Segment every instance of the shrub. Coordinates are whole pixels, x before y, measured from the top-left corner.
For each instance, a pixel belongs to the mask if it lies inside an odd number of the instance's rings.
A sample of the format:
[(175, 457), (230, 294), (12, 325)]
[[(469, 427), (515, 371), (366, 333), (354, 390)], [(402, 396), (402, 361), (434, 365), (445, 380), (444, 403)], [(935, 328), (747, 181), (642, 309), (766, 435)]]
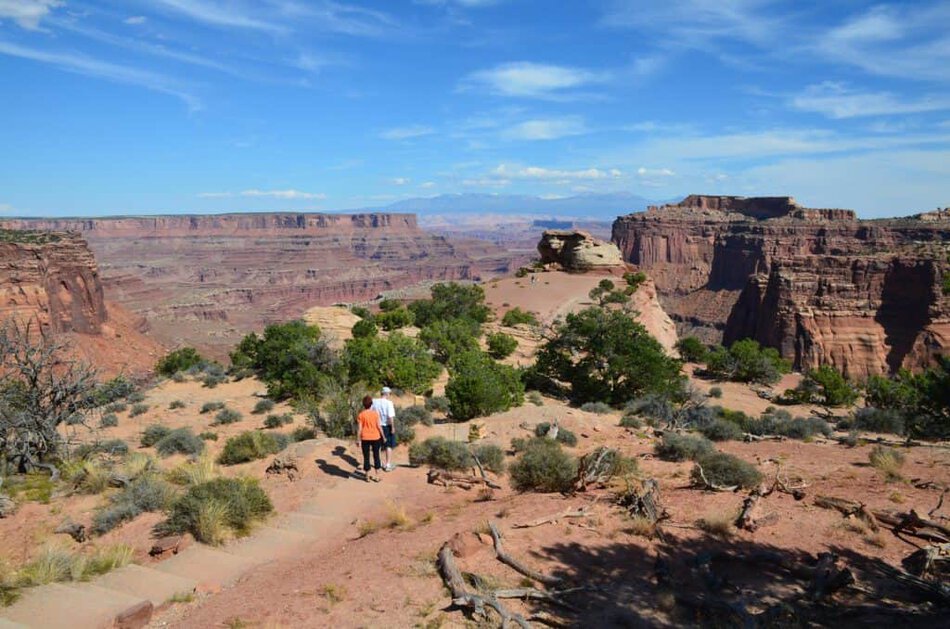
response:
[[(576, 435), (569, 430), (559, 425), (556, 441), (560, 443), (571, 447), (576, 446), (578, 441)], [(548, 422), (541, 422), (535, 426), (535, 437), (546, 437), (551, 428), (551, 424)]]
[(774, 348), (763, 348), (756, 340), (744, 339), (733, 343), (729, 348), (717, 347), (709, 353), (706, 362), (707, 372), (713, 377), (724, 380), (770, 384), (778, 381), (782, 374), (790, 372), (791, 362), (781, 358)]
[(281, 427), (285, 425), (293, 423), (295, 417), (290, 413), (286, 413), (280, 415), (274, 414), (268, 415), (263, 422), (264, 428), (272, 429)]
[(227, 375), (223, 367), (216, 363), (208, 364), (204, 369), (204, 374), (201, 378), (201, 381), (204, 387), (209, 388), (214, 388), (221, 384), (227, 382)]
[(370, 312), (366, 307), (360, 306), (353, 306), (350, 310), (353, 314), (359, 317), (364, 320), (371, 319), (372, 316)]
[(556, 325), (553, 336), (540, 347), (536, 364), (538, 374), (570, 385), (571, 395), (575, 402), (600, 401), (615, 405), (650, 392), (670, 393), (682, 389), (683, 379), (680, 373), (680, 362), (667, 356), (662, 347), (641, 324), (633, 320), (624, 311), (589, 308), (580, 312), (567, 315), (565, 322)]
[(427, 438), (424, 442), (412, 444), (409, 450), (409, 460), (411, 465), (418, 465), (427, 464), (433, 467), (448, 470), (464, 470), (472, 467), (474, 463), (466, 444), (458, 441), (452, 441), (440, 436)]
[(690, 460), (697, 460), (714, 452), (714, 445), (704, 436), (664, 432), (662, 440), (654, 445), (654, 451), (661, 460), (676, 462)]
[(204, 414), (212, 412), (226, 408), (225, 402), (215, 401), (210, 401), (204, 403), (200, 409), (200, 413)]
[(136, 385), (128, 379), (121, 375), (96, 386), (90, 395), (88, 402), (89, 406), (97, 407), (114, 403), (134, 393), (136, 389)]
[(182, 372), (179, 371), (174, 373), (171, 377), (172, 381), (178, 383), (182, 383), (186, 381), (186, 375)]
[(143, 402), (145, 400), (145, 396), (142, 392), (138, 391), (134, 391), (127, 396), (126, 397), (127, 402), (135, 404)]
[(375, 316), (374, 320), (377, 325), (384, 330), (388, 331), (392, 331), (404, 328), (412, 325), (414, 321), (414, 317), (412, 312), (405, 308), (399, 307), (399, 308), (381, 313)]
[(273, 511), (273, 506), (267, 495), (254, 479), (219, 478), (192, 486), (172, 505), (168, 519), (159, 527), (163, 533), (191, 533), (200, 543), (221, 544), (229, 532), (239, 536), (248, 534), (255, 523), (263, 519)]
[(266, 399), (261, 399), (256, 402), (251, 414), (262, 414), (266, 413), (270, 411), (274, 408), (275, 404), (274, 400)]
[(289, 444), (286, 436), (272, 433), (266, 433), (259, 431), (248, 431), (236, 436), (229, 438), (218, 459), (218, 463), (225, 465), (232, 465), (239, 464), (262, 458), (281, 451)]
[(599, 460), (602, 467), (606, 472), (605, 479), (636, 473), (638, 466), (636, 459), (623, 456), (618, 450), (604, 446), (601, 446), (586, 454), (580, 458), (579, 465), (581, 470)]
[(141, 415), (145, 413), (149, 410), (149, 406), (141, 403), (137, 403), (132, 406), (129, 412), (129, 417), (135, 417)]
[(141, 443), (142, 447), (150, 447), (155, 445), (159, 441), (170, 433), (171, 429), (166, 426), (157, 424), (154, 424), (149, 426), (145, 429), (141, 438)]
[(517, 460), (508, 469), (514, 488), (520, 491), (561, 492), (570, 491), (577, 473), (577, 460), (565, 452), (557, 441), (540, 438), (529, 441)]
[(169, 432), (155, 444), (155, 448), (159, 455), (166, 457), (174, 454), (197, 455), (204, 449), (204, 444), (201, 438), (195, 435), (190, 428), (179, 428)]
[(740, 440), (743, 436), (743, 431), (736, 423), (720, 418), (716, 418), (711, 422), (700, 428), (700, 432), (707, 438), (712, 441), (717, 441)]
[(420, 331), (419, 338), (433, 353), (437, 361), (444, 364), (449, 362), (452, 358), (462, 353), (478, 349), (478, 338), (481, 332), (478, 324), (467, 320), (455, 319), (434, 321)]
[(598, 414), (605, 414), (610, 413), (613, 409), (608, 405), (601, 402), (589, 402), (584, 404), (579, 408), (583, 411)]
[(500, 360), (508, 357), (518, 348), (518, 342), (513, 336), (503, 333), (489, 334), (487, 338), (488, 353), (494, 358)]
[(193, 367), (200, 366), (206, 362), (197, 351), (197, 350), (191, 347), (184, 347), (171, 352), (158, 361), (155, 369), (158, 374), (164, 376), (171, 376), (175, 373), (185, 371)]
[(428, 426), (434, 425), (432, 413), (423, 406), (415, 405), (402, 409), (398, 409), (397, 414), (397, 423), (404, 423), (410, 427), (414, 426), (419, 423)]
[(292, 441), (296, 442), (314, 439), (317, 437), (315, 429), (311, 426), (299, 426), (292, 431), (290, 436)]
[(873, 432), (896, 434), (903, 434), (905, 430), (905, 424), (903, 415), (897, 409), (881, 409), (869, 407), (859, 409), (855, 412), (852, 427), (856, 429)]
[(526, 394), (526, 400), (536, 406), (543, 406), (544, 402), (543, 398), (540, 392), (536, 391), (531, 391)]
[(199, 433), (198, 437), (205, 441), (218, 441), (218, 434), (215, 432), (209, 431), (206, 431)]
[(760, 418), (749, 422), (747, 431), (756, 435), (779, 435), (801, 440), (810, 438), (817, 434), (829, 436), (833, 431), (830, 425), (823, 419), (816, 417), (805, 418), (801, 417), (792, 418), (788, 412), (783, 410), (767, 410)]
[(480, 351), (471, 351), (458, 355), (451, 363), (449, 369), (450, 376), (446, 389), (446, 395), (449, 401), (451, 415), (454, 419), (462, 421), (507, 410), (514, 406), (519, 406), (523, 403), (524, 388), (519, 372), (510, 366), (499, 364)]
[(857, 389), (851, 385), (845, 377), (831, 366), (824, 365), (816, 369), (809, 370), (803, 379), (795, 389), (786, 391), (785, 397), (795, 402), (820, 404), (833, 407), (842, 406), (848, 406), (854, 403), (858, 396)]
[(719, 452), (705, 454), (699, 458), (691, 473), (691, 480), (697, 485), (704, 486), (703, 475), (708, 483), (719, 486), (726, 487), (736, 486), (747, 489), (751, 489), (757, 486), (762, 480), (762, 474), (751, 464), (730, 454)]
[(107, 413), (101, 417), (100, 422), (100, 427), (103, 428), (118, 427), (118, 416), (114, 413)]
[(905, 461), (905, 456), (898, 450), (886, 446), (876, 445), (869, 453), (869, 461), (872, 466), (883, 473), (887, 481), (894, 481), (902, 479), (900, 471)]
[(363, 410), (361, 402), (364, 392), (361, 388), (346, 388), (340, 387), (328, 396), (322, 412), (317, 409), (311, 410), (311, 415), (314, 425), (319, 426), (327, 436), (334, 438), (345, 438), (355, 434), (355, 419), (358, 413)]
[(236, 423), (242, 420), (243, 416), (241, 413), (233, 409), (225, 408), (217, 412), (213, 425), (224, 425)]
[(416, 436), (415, 429), (404, 421), (397, 421), (395, 425), (395, 439), (397, 444), (410, 444), (415, 440)]
[(400, 301), (393, 299), (385, 298), (380, 301), (378, 305), (381, 312), (389, 312), (394, 311), (402, 307), (402, 303)]
[(478, 459), (484, 469), (491, 471), (497, 474), (503, 473), (505, 468), (504, 455), (504, 451), (498, 445), (486, 443), (471, 446), (471, 451)]
[(127, 443), (120, 439), (110, 439), (103, 441), (98, 441), (78, 446), (73, 453), (77, 459), (84, 459), (89, 457), (94, 454), (124, 455), (128, 453), (129, 449)]
[(465, 285), (454, 283), (435, 284), (431, 290), (431, 299), (413, 302), (409, 306), (415, 317), (416, 326), (423, 328), (437, 321), (445, 321), (453, 319), (463, 319), (479, 324), (485, 323), (488, 319), (490, 312), (489, 308), (484, 305), (485, 296), (484, 289), (477, 285)]
[(135, 518), (142, 513), (162, 511), (170, 505), (174, 495), (174, 489), (157, 474), (147, 473), (131, 481), (129, 485), (110, 497), (109, 504), (104, 508), (96, 512), (93, 517), (92, 528), (93, 534), (102, 535), (122, 524)]
[(378, 327), (374, 321), (370, 319), (361, 319), (352, 326), (351, 333), (353, 338), (363, 338), (374, 337), (378, 335)]
[(372, 389), (386, 385), (419, 394), (430, 390), (435, 379), (441, 372), (442, 368), (429, 353), (428, 349), (421, 341), (407, 337), (396, 331), (385, 339), (376, 337), (347, 340), (343, 359), (346, 365), (350, 382), (362, 382)]
[(638, 429), (643, 427), (643, 423), (637, 415), (633, 414), (624, 414), (621, 418), (619, 424), (620, 427)]
[(697, 363), (703, 363), (706, 359), (709, 352), (708, 349), (698, 338), (691, 336), (680, 339), (675, 346), (679, 352), (682, 359), (688, 362)]
[(708, 393), (709, 397), (716, 399), (722, 398), (723, 392), (721, 388), (716, 386), (710, 388)]
[(103, 409), (104, 412), (111, 413), (117, 413), (124, 412), (128, 409), (128, 405), (123, 402), (113, 402), (113, 403), (106, 405)]
[(624, 408), (624, 415), (641, 415), (648, 419), (649, 425), (657, 425), (661, 423), (668, 423), (672, 421), (677, 414), (670, 396), (665, 394), (651, 393), (627, 402)]
[(169, 410), (175, 410), (185, 408), (186, 406), (185, 402), (181, 400), (173, 400), (169, 405)]
[(523, 310), (518, 307), (512, 309), (507, 311), (502, 318), (501, 324), (506, 327), (513, 327), (521, 324), (525, 324), (535, 326), (539, 325), (538, 320), (534, 314)]
[(425, 408), (430, 411), (443, 413), (447, 413), (449, 410), (449, 400), (444, 396), (432, 396), (425, 399)]

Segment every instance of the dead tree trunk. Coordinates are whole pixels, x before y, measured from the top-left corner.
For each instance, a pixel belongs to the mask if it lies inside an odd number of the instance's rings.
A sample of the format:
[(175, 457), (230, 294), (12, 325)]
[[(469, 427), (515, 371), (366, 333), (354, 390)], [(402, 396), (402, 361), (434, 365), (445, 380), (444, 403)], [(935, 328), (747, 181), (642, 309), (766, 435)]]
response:
[(467, 591), (464, 580), (454, 561), (454, 556), (448, 541), (441, 548), (438, 554), (438, 566), (446, 587), (450, 590), (454, 604), (469, 609), (473, 615), (483, 618), (487, 618), (486, 607), (493, 609), (501, 618), (503, 628), (508, 628), (513, 622), (524, 629), (530, 629), (529, 623), (520, 615), (512, 613), (504, 607), (495, 596), (484, 597)]
[(562, 579), (548, 575), (543, 574), (528, 567), (508, 554), (505, 550), (502, 543), (500, 533), (497, 527), (493, 522), (489, 524), (494, 544), (494, 548), (498, 559), (521, 574), (533, 580), (549, 586), (557, 586), (562, 584)]

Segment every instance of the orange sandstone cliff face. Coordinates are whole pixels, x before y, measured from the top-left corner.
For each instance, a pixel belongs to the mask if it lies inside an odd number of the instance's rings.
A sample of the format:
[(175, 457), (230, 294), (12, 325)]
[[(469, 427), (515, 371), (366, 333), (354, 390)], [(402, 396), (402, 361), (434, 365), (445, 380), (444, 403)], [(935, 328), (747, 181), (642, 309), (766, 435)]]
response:
[(949, 272), (950, 218), (935, 214), (908, 219), (862, 221), (849, 210), (800, 208), (790, 197), (757, 198), (693, 196), (679, 203), (616, 219), (612, 233), (626, 260), (648, 271), (656, 282), (661, 300), (684, 334), (694, 333), (709, 341), (731, 342), (740, 338), (753, 338), (778, 349), (801, 370), (829, 363), (855, 379), (904, 367), (917, 368), (929, 363), (935, 356), (950, 351), (950, 304), (942, 289), (942, 278)]
[(244, 334), (270, 323), (300, 317), (309, 307), (370, 299), (384, 291), (398, 289), (423, 281), (474, 280), (505, 273), (522, 261), (498, 247), (483, 241), (451, 239), (419, 230), (414, 214), (326, 214), (272, 213), (193, 216), (173, 216), (5, 221), (7, 227), (78, 231), (88, 242), (100, 264), (107, 297), (146, 317), (154, 335), (169, 345), (192, 344), (221, 359)]
[(0, 325), (14, 321), (21, 325), (29, 324), (34, 333), (52, 336), (65, 340), (72, 354), (87, 361), (97, 368), (104, 378), (118, 373), (139, 374), (150, 370), (164, 351), (161, 345), (146, 335), (146, 325), (141, 317), (134, 316), (115, 304), (107, 304), (97, 263), (86, 242), (76, 234), (60, 232), (45, 233), (0, 230)]

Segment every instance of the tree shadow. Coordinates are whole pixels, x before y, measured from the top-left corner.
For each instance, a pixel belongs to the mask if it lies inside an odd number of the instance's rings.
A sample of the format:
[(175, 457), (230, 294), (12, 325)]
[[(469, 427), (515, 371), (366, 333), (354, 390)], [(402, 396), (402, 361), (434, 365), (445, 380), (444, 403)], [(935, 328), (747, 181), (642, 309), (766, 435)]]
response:
[(615, 543), (601, 548), (561, 542), (535, 550), (535, 558), (562, 565), (551, 574), (570, 584), (590, 589), (569, 595), (568, 601), (579, 609), (575, 613), (551, 606), (545, 609), (566, 626), (603, 627), (653, 627), (698, 626), (733, 627), (862, 626), (897, 621), (904, 627), (948, 626), (950, 607), (938, 596), (929, 596), (918, 589), (894, 579), (894, 569), (880, 559), (866, 556), (851, 548), (835, 547), (828, 549), (840, 558), (839, 567), (850, 569), (857, 583), (833, 595), (812, 600), (810, 587), (818, 558), (809, 553), (746, 540), (711, 538), (689, 539), (665, 533), (665, 542), (651, 546), (632, 543)]
[(340, 478), (348, 478), (355, 477), (354, 471), (344, 469), (337, 465), (329, 462), (324, 459), (317, 459), (315, 462), (320, 470), (325, 474)]

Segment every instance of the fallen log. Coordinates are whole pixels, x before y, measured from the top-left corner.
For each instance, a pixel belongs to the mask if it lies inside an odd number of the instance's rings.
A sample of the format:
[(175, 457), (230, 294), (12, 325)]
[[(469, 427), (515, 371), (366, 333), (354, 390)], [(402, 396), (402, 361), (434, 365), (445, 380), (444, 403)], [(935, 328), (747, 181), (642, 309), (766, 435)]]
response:
[(604, 446), (601, 446), (581, 458), (574, 484), (574, 491), (581, 492), (585, 491), (588, 485), (599, 483), (603, 484), (616, 474), (621, 456), (618, 450)]
[(486, 486), (492, 489), (501, 489), (500, 485), (497, 484), (491, 481), (488, 478), (480, 461), (474, 452), (470, 452), (473, 459), (476, 464), (477, 468), (482, 479)]
[(550, 523), (556, 523), (562, 519), (582, 518), (590, 516), (590, 506), (586, 506), (576, 509), (567, 508), (562, 512), (534, 520), (526, 523), (518, 524), (514, 524), (511, 528), (518, 529), (535, 527)]
[(488, 487), (499, 488), (498, 486), (485, 479), (472, 475), (458, 474), (442, 470), (430, 469), (427, 474), (427, 483), (445, 486), (455, 486), (467, 490), (479, 485)]
[(903, 560), (903, 564), (908, 571), (921, 578), (931, 576), (943, 580), (950, 569), (950, 544), (944, 543), (919, 549)]
[(854, 577), (849, 568), (842, 569), (837, 567), (838, 556), (832, 553), (826, 552), (819, 554), (817, 564), (814, 570), (812, 579), (807, 589), (808, 596), (812, 600), (817, 601), (833, 594), (843, 588), (854, 583)]
[(543, 574), (528, 567), (507, 553), (504, 548), (501, 540), (501, 536), (495, 523), (489, 524), (497, 559), (507, 565), (526, 577), (543, 584), (551, 586), (557, 586), (562, 584), (563, 580), (557, 577)]
[(503, 599), (511, 599), (536, 600), (548, 602), (562, 607), (571, 611), (579, 611), (578, 608), (564, 601), (559, 597), (579, 591), (583, 591), (587, 588), (575, 588), (550, 592), (536, 589), (537, 588), (518, 588), (516, 589), (495, 590), (493, 594), (496, 598)]
[(764, 493), (761, 488), (754, 488), (743, 501), (742, 507), (740, 513), (735, 522), (736, 527), (750, 532), (754, 532), (761, 526), (759, 513), (760, 509), (759, 500), (763, 497)]
[(913, 509), (906, 513), (901, 513), (888, 510), (867, 510), (863, 504), (845, 499), (823, 496), (817, 496), (815, 502), (816, 506), (837, 510), (847, 517), (852, 516), (857, 517), (866, 523), (873, 532), (878, 530), (878, 522), (891, 528), (895, 535), (904, 533), (926, 540), (939, 543), (950, 543), (950, 528), (921, 516)]
[(450, 544), (445, 542), (438, 553), (438, 566), (444, 582), (452, 596), (453, 604), (462, 607), (468, 608), (472, 614), (480, 618), (487, 618), (486, 606), (495, 611), (501, 619), (503, 628), (509, 627), (512, 622), (525, 629), (530, 629), (529, 623), (520, 615), (509, 612), (494, 595), (485, 597), (467, 591), (463, 577), (455, 563)]
[(844, 517), (855, 517), (865, 523), (872, 532), (877, 532), (879, 529), (875, 515), (868, 511), (863, 503), (859, 503), (854, 501), (832, 497), (822, 496), (818, 496), (815, 500), (815, 505), (824, 508), (838, 510)]

